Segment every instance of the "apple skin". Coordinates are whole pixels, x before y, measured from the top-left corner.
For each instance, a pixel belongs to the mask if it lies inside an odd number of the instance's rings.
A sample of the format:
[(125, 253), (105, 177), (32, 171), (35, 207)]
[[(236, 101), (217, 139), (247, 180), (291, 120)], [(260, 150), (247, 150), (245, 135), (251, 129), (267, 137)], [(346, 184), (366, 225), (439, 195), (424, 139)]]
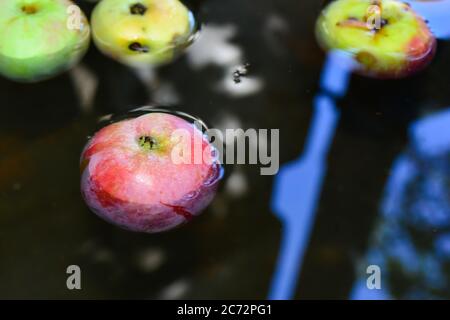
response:
[[(423, 69), (432, 61), (436, 50), (437, 41), (425, 22), (408, 4), (395, 0), (337, 0), (330, 3), (322, 12), (317, 22), (316, 29), (316, 35), (320, 45), (326, 50), (340, 50), (347, 52), (353, 56), (359, 67), (356, 72), (369, 77), (394, 79), (406, 77)], [(381, 11), (381, 17), (384, 23), (379, 30), (374, 31), (364, 25), (367, 21), (369, 5), (380, 3)]]
[[(94, 213), (109, 222), (125, 229), (138, 232), (154, 233), (169, 230), (190, 220), (201, 212), (214, 198), (223, 169), (217, 159), (217, 151), (200, 130), (186, 120), (170, 114), (155, 112), (111, 124), (101, 129), (90, 140), (81, 155), (81, 190), (84, 200)], [(185, 164), (172, 161), (171, 153), (175, 142), (172, 138), (174, 131), (180, 129), (190, 132), (189, 149), (194, 158), (194, 145), (207, 154), (212, 156), (209, 161), (204, 160)], [(151, 148), (149, 144), (142, 145), (142, 137), (151, 137), (155, 147)]]
[(35, 82), (49, 78), (67, 70), (74, 66), (83, 56), (88, 48), (90, 40), (90, 29), (86, 18), (82, 12), (80, 18), (81, 28), (67, 28), (69, 13), (68, 8), (75, 4), (67, 0), (0, 0), (0, 73), (10, 79), (21, 82)]
[(102, 0), (94, 9), (91, 19), (94, 43), (104, 54), (125, 64), (138, 67), (145, 65), (161, 65), (172, 61), (188, 46), (192, 43), (195, 29), (195, 21), (191, 12), (178, 0)]

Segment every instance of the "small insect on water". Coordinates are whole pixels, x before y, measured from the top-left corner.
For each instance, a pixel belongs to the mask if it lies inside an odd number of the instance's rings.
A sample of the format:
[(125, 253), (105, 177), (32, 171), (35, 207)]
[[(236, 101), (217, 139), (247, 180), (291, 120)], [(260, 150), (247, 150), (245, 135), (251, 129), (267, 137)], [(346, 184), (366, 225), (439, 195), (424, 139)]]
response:
[(241, 78), (247, 75), (249, 71), (250, 64), (248, 63), (238, 67), (233, 73), (233, 81), (237, 84), (242, 82), (242, 80)]

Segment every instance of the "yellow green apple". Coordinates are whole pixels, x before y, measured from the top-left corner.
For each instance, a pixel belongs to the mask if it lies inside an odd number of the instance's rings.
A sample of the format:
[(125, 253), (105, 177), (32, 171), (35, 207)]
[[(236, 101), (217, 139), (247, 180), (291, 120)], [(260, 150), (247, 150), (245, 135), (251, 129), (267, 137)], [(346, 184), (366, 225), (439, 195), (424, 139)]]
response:
[(424, 68), (433, 58), (436, 46), (436, 39), (428, 27), (426, 22), (406, 3), (395, 0), (337, 0), (330, 3), (322, 12), (317, 22), (316, 31), (318, 41), (325, 50), (341, 50), (350, 53), (358, 63), (359, 67), (358, 71), (365, 75), (384, 78), (399, 78), (407, 76)]
[(160, 65), (171, 61), (186, 47), (192, 42), (195, 26), (195, 21), (192, 14), (186, 6), (178, 0), (102, 0), (95, 7), (91, 17), (94, 43), (105, 54), (123, 63), (134, 66), (146, 65)]
[(70, 68), (81, 59), (88, 47), (90, 39), (90, 30), (89, 25), (82, 11), (70, 1), (66, 0), (0, 0), (0, 74), (11, 79), (24, 82), (34, 82), (53, 76)]

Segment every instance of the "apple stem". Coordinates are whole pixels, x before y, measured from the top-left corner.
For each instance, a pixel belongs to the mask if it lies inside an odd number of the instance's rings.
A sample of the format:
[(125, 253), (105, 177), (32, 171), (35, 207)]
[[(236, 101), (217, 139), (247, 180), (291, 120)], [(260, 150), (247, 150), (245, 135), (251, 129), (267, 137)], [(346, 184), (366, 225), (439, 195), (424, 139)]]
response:
[(134, 15), (144, 15), (146, 13), (147, 9), (148, 8), (144, 5), (140, 3), (136, 3), (130, 6), (130, 13)]
[(146, 46), (144, 46), (137, 42), (134, 42), (130, 44), (129, 47), (130, 50), (133, 51), (141, 53), (147, 53), (149, 52), (149, 48)]
[(380, 7), (379, 8), (381, 13), (382, 7), (382, 1), (380, 0), (373, 0), (372, 3), (372, 5)]
[(372, 0), (372, 4), (370, 5), (377, 7), (378, 7), (379, 12), (379, 16), (382, 17), (383, 8), (382, 7), (382, 1), (380, 0)]
[(138, 138), (138, 143), (140, 147), (148, 151), (156, 149), (156, 148), (158, 144), (155, 138), (154, 138), (150, 136), (142, 136)]

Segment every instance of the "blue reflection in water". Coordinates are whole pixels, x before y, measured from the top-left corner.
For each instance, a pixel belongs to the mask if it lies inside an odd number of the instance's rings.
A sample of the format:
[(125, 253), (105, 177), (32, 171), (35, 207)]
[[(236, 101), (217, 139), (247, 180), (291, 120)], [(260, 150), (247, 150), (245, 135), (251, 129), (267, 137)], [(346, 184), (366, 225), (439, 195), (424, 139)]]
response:
[[(394, 164), (391, 176), (386, 187), (386, 195), (382, 208), (383, 215), (375, 235), (374, 243), (367, 255), (365, 264), (376, 264), (383, 266), (389, 280), (404, 281), (403, 288), (384, 288), (380, 290), (368, 290), (366, 284), (366, 275), (362, 272), (360, 279), (356, 281), (351, 295), (352, 299), (385, 299), (390, 297), (413, 298), (449, 298), (450, 292), (450, 218), (450, 186), (449, 182), (450, 160), (450, 109), (442, 113), (420, 120), (410, 127), (411, 143), (410, 151), (400, 156)], [(415, 10), (427, 19), (432, 30), (438, 39), (450, 39), (450, 23), (448, 23), (448, 15), (450, 11), (450, 0), (434, 2), (421, 2), (409, 1)], [(415, 238), (427, 238), (429, 243), (415, 243)], [(391, 287), (395, 284), (390, 282)]]
[(410, 144), (406, 151), (394, 163), (385, 191), (385, 195), (381, 209), (382, 213), (375, 231), (371, 246), (363, 265), (375, 264), (380, 266), (382, 271), (382, 290), (368, 290), (366, 284), (366, 276), (362, 270), (360, 278), (354, 286), (351, 299), (383, 299), (391, 297), (407, 299), (422, 298), (450, 298), (450, 107), (444, 111), (417, 121), (410, 128)]
[[(272, 282), (269, 294), (269, 299), (289, 299), (293, 297), (304, 254), (310, 237), (310, 233), (313, 226), (316, 208), (322, 186), (323, 179), (326, 169), (326, 158), (334, 135), (338, 120), (339, 112), (335, 105), (333, 97), (341, 97), (345, 95), (353, 65), (353, 59), (341, 52), (330, 52), (328, 56), (322, 73), (321, 82), (322, 93), (317, 96), (314, 103), (314, 111), (311, 128), (307, 138), (306, 148), (300, 158), (281, 167), (280, 171), (275, 179), (272, 203), (272, 209), (282, 222), (283, 226), (282, 242), (276, 269)], [(427, 19), (432, 30), (437, 38), (444, 39), (450, 38), (450, 25), (447, 20), (450, 9), (450, 0), (434, 2), (423, 2), (409, 1), (415, 10)], [(442, 128), (442, 122), (433, 122), (421, 125), (416, 124), (419, 128), (412, 127), (412, 131), (420, 136), (422, 131), (428, 133), (421, 139), (415, 139), (419, 146), (427, 148), (427, 144), (431, 144), (438, 152), (442, 150), (441, 139), (433, 139), (438, 136), (444, 139), (443, 133), (448, 133), (450, 126), (449, 122)], [(406, 183), (395, 183), (396, 178), (404, 181), (411, 179), (414, 165), (409, 163), (402, 155), (395, 166), (395, 180), (389, 181), (388, 187), (392, 195), (391, 199), (395, 199), (394, 195), (402, 194), (401, 188), (406, 188)], [(366, 286), (365, 280), (358, 280), (354, 287), (352, 297), (356, 299), (384, 299), (390, 296), (382, 290), (365, 290)], [(417, 258), (409, 248), (407, 243), (402, 242), (399, 237), (397, 247), (393, 246), (393, 250), (413, 265)], [(440, 237), (434, 245), (442, 252), (450, 252), (450, 233)], [(426, 263), (429, 270), (437, 269), (436, 264), (431, 259)], [(419, 129), (429, 125), (431, 129)], [(389, 187), (392, 183), (395, 187)]]
[(450, 0), (442, 0), (440, 1), (430, 2), (408, 1), (406, 2), (410, 3), (414, 10), (420, 14), (429, 21), (429, 25), (431, 29), (437, 38), (444, 39), (450, 38), (450, 25), (448, 19), (450, 12)]
[(343, 96), (346, 92), (353, 64), (352, 58), (344, 53), (337, 51), (329, 53), (321, 79), (322, 93), (315, 98), (312, 122), (302, 156), (298, 159), (281, 167), (279, 173), (275, 178), (272, 202), (272, 209), (282, 221), (283, 227), (282, 242), (277, 265), (269, 295), (269, 299), (290, 299), (294, 295), (298, 276), (307, 244), (309, 240), (316, 210), (316, 206), (321, 192), (323, 178), (326, 171), (326, 158), (334, 136), (336, 126), (338, 121), (339, 113), (332, 96)]

